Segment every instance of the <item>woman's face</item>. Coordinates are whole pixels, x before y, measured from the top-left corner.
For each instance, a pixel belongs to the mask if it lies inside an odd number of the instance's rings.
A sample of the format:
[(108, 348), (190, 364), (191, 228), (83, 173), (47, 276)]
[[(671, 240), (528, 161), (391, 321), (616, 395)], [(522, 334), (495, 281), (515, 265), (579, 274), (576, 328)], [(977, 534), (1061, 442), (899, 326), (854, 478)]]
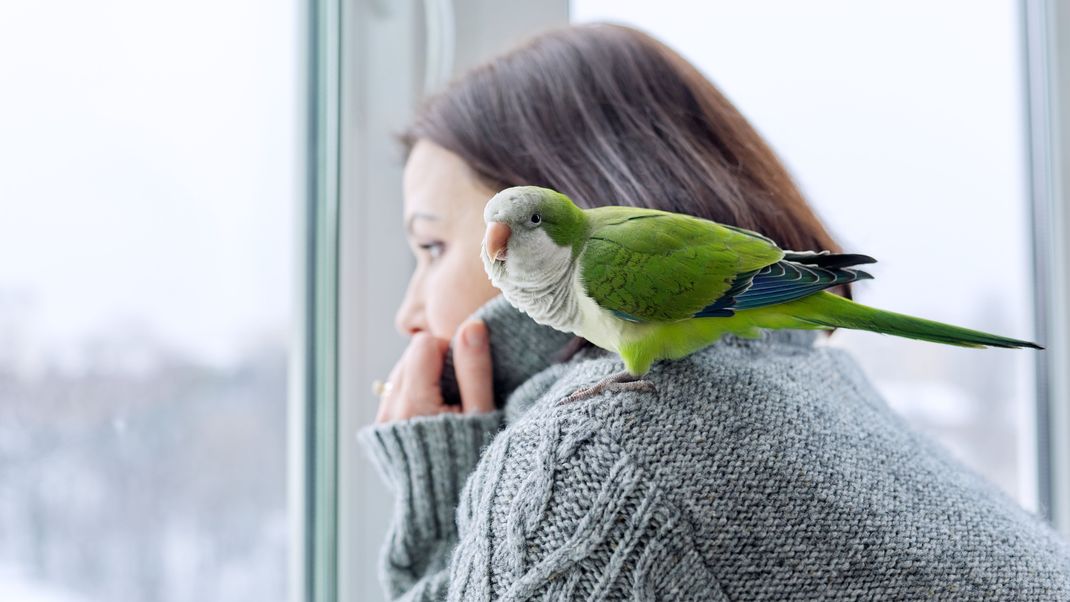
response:
[(405, 229), (410, 247), (418, 260), (404, 299), (395, 317), (396, 326), (401, 333), (410, 335), (423, 331), (443, 339), (450, 339), (460, 325), (474, 310), (499, 293), (490, 283), (481, 263), (480, 248), (484, 228), (483, 207), (496, 191), (484, 186), (459, 156), (423, 138), (414, 145), (405, 166), (403, 180)]

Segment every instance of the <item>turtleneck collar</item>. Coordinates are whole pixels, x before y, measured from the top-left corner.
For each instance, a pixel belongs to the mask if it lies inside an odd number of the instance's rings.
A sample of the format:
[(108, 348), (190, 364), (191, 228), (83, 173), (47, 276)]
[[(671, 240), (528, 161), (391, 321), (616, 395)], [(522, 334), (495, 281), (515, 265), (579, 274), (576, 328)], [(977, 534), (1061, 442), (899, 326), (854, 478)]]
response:
[[(554, 363), (562, 350), (574, 336), (537, 323), (528, 316), (512, 306), (502, 295), (498, 295), (479, 308), (472, 316), (483, 321), (487, 328), (491, 352), (496, 407), (501, 408), (510, 393), (526, 380)], [(441, 383), (442, 394), (447, 403), (459, 403), (459, 393), (450, 349), (446, 355)]]
[[(557, 361), (574, 336), (537, 323), (528, 316), (508, 303), (503, 296), (498, 295), (476, 310), (471, 317), (482, 320), (487, 327), (492, 357), (495, 402), (498, 408), (503, 407), (505, 399), (522, 383)], [(744, 347), (757, 347), (777, 343), (808, 347), (814, 344), (818, 332), (801, 330), (764, 331), (758, 339), (747, 339), (728, 334), (714, 345)], [(442, 394), (447, 403), (460, 403), (451, 350), (446, 353), (441, 382)]]

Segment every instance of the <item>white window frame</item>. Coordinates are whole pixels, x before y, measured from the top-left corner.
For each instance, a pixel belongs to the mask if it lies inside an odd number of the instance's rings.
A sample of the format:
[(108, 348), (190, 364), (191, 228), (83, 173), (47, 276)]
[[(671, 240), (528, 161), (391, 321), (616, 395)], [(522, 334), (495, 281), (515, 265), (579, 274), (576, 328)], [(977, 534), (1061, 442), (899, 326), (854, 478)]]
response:
[(1070, 6), (1055, 0), (1026, 0), (1022, 6), (1024, 31), (1027, 113), (1028, 161), (1034, 244), (1035, 311), (1038, 337), (1047, 348), (1037, 359), (1037, 409), (1038, 505), (1041, 513), (1065, 535), (1070, 536), (1070, 287), (1070, 191), (1063, 176), (1070, 168), (1070, 12)]

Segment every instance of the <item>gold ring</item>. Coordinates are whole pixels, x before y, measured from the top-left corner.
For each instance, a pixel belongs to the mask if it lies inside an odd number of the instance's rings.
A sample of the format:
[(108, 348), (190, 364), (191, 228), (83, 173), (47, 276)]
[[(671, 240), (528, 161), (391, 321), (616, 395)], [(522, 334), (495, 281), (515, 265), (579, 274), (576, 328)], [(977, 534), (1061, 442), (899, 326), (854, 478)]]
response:
[(384, 397), (390, 393), (393, 387), (392, 383), (388, 381), (385, 382), (377, 379), (373, 381), (371, 388), (374, 394), (380, 397)]

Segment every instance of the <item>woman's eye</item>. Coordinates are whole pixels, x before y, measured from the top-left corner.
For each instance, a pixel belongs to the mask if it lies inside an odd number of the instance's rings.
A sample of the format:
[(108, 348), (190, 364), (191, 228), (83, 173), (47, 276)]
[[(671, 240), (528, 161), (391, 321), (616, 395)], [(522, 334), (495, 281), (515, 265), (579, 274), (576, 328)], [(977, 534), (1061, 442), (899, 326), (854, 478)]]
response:
[(539, 224), (541, 221), (541, 215), (537, 213), (536, 213), (532, 215), (530, 219), (532, 224)]
[(432, 259), (436, 259), (442, 255), (445, 245), (439, 241), (433, 241), (435, 242), (426, 243), (418, 245), (420, 249), (427, 253)]

